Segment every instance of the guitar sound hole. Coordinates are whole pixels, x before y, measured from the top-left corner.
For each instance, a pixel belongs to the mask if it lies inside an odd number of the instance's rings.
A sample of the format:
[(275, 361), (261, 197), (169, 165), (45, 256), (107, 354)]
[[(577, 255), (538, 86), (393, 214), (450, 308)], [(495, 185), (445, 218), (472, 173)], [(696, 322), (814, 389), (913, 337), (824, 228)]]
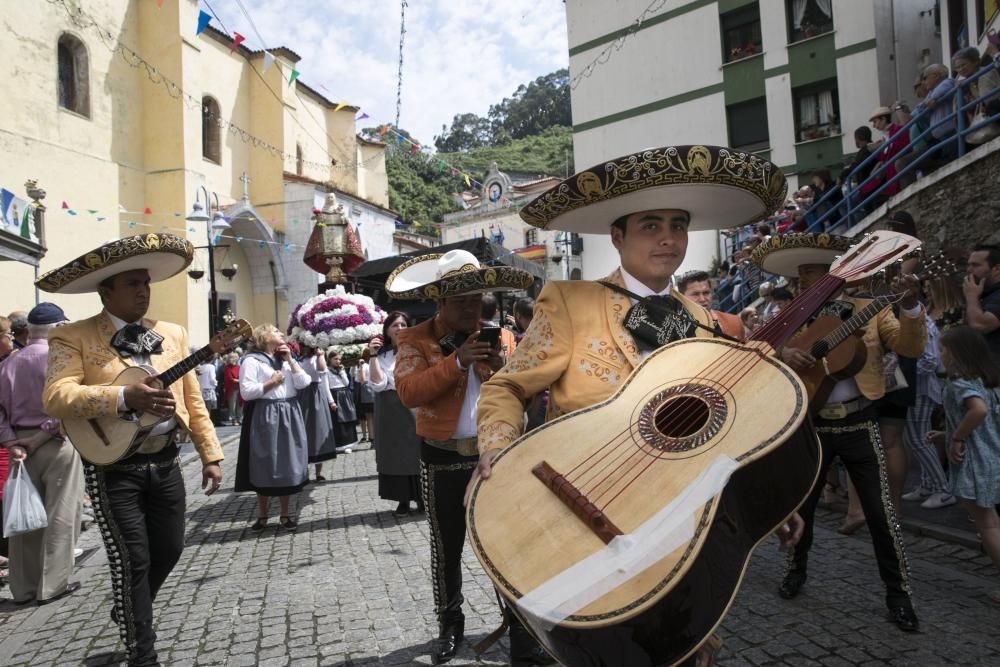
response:
[(703, 400), (694, 396), (679, 396), (664, 403), (657, 411), (654, 418), (654, 423), (658, 432), (669, 438), (685, 438), (701, 430), (708, 421), (711, 413), (708, 404)]
[(711, 385), (692, 382), (667, 388), (651, 397), (640, 411), (637, 424), (640, 437), (648, 445), (663, 452), (672, 453), (687, 452), (707, 444), (715, 437), (726, 422), (728, 411), (726, 399)]

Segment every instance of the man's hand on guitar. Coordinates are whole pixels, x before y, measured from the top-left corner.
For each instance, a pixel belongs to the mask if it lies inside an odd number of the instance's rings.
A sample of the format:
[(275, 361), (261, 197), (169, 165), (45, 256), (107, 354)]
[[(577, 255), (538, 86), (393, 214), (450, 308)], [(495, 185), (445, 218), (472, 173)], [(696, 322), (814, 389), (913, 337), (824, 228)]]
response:
[(811, 368), (816, 363), (816, 359), (810, 354), (799, 349), (790, 347), (783, 347), (780, 353), (781, 360), (797, 372)]
[(203, 466), (203, 477), (202, 490), (207, 488), (211, 480), (211, 487), (205, 491), (205, 495), (210, 496), (219, 489), (222, 479), (222, 471), (220, 466), (216, 463), (211, 463)]
[(157, 388), (155, 384), (157, 376), (153, 375), (147, 378), (141, 383), (129, 385), (124, 388), (124, 399), (126, 406), (132, 410), (151, 413), (160, 417), (166, 417), (172, 414), (176, 405), (173, 393), (169, 390)]
[(470, 498), (473, 487), (476, 482), (479, 478), (488, 479), (490, 476), (492, 468), (492, 463), (495, 458), (502, 450), (498, 448), (487, 451), (482, 454), (479, 461), (467, 486), (463, 502), (463, 506), (467, 506)]

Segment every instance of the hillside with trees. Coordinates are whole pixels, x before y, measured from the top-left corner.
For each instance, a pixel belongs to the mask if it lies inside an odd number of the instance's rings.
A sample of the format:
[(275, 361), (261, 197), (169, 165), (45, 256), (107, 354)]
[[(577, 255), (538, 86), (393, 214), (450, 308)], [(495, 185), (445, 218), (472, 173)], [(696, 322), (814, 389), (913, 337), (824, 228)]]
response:
[[(568, 70), (562, 69), (520, 86), (511, 97), (491, 106), (485, 118), (469, 113), (455, 115), (450, 126), (442, 126), (442, 133), (434, 138), (435, 158), (429, 161), (427, 152), (419, 152), (415, 155), (391, 142), (386, 153), (386, 163), (389, 186), (389, 207), (399, 212), (404, 223), (418, 226), (422, 232), (432, 232), (428, 222), (442, 222), (444, 214), (459, 209), (451, 194), (465, 189), (464, 182), (450, 175), (450, 170), (440, 167), (440, 159), (480, 181), (494, 160), (503, 171), (537, 175), (566, 175), (573, 163)], [(378, 128), (366, 128), (361, 135), (378, 140)], [(408, 138), (411, 134), (400, 128), (393, 128)]]

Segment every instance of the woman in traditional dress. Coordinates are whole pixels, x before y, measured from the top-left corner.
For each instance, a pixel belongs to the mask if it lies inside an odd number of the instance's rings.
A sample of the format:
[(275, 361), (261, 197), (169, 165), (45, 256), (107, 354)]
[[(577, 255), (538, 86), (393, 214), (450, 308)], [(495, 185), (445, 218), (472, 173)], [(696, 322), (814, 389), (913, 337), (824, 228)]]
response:
[(400, 311), (394, 311), (387, 316), (383, 325), (383, 334), (372, 339), (369, 343), (371, 358), (369, 362), (370, 382), (375, 395), (375, 433), (374, 438), (379, 496), (384, 499), (397, 501), (396, 516), (407, 516), (411, 510), (411, 500), (416, 502), (418, 511), (424, 510), (419, 480), (421, 438), (416, 434), (413, 413), (400, 402), (395, 387), (394, 374), (396, 359), (396, 342), (399, 332), (410, 325), (409, 315)]
[(336, 457), (336, 444), (334, 436), (334, 426), (330, 411), (336, 408), (329, 386), (326, 360), (322, 350), (302, 346), (303, 355), (300, 363), (303, 370), (309, 375), (311, 382), (306, 388), (299, 392), (298, 396), (304, 419), (309, 447), (309, 462), (315, 464), (315, 481), (325, 481), (322, 471), (322, 462)]
[(308, 440), (297, 393), (309, 385), (310, 377), (294, 358), (281, 332), (273, 324), (263, 324), (254, 329), (255, 350), (244, 357), (240, 372), (240, 392), (245, 402), (236, 473), (236, 492), (255, 491), (258, 497), (258, 517), (250, 529), (260, 532), (267, 525), (269, 498), (277, 495), (280, 507), (279, 522), (284, 529), (294, 530), (298, 525), (289, 515), (289, 497), (308, 483)]
[(337, 452), (351, 452), (354, 447), (358, 445), (357, 428), (357, 416), (353, 394), (347, 372), (342, 363), (340, 352), (330, 350), (327, 358), (328, 364), (327, 378), (335, 406), (333, 426)]

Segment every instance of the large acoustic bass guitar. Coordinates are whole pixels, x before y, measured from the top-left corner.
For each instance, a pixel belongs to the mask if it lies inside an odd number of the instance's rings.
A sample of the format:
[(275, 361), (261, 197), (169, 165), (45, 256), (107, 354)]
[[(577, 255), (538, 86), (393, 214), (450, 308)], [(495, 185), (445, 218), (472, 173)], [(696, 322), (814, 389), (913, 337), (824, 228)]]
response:
[(807, 419), (808, 399), (802, 381), (773, 352), (846, 284), (862, 280), (920, 245), (918, 240), (898, 233), (880, 232), (868, 235), (834, 263), (830, 273), (804, 292), (744, 344), (713, 338), (678, 340), (650, 354), (608, 400), (560, 417), (516, 440), (495, 458), (491, 477), (474, 484), (467, 511), (468, 533), (474, 552), (502, 596), (554, 657), (567, 666), (616, 665), (635, 667), (673, 664), (691, 656), (721, 622), (736, 593), (753, 549), (786, 520), (806, 498), (819, 473), (819, 445)]
[[(109, 465), (134, 453), (156, 426), (170, 418), (139, 411), (135, 411), (113, 416), (87, 419), (81, 418), (68, 418), (61, 421), (70, 441), (84, 460), (96, 465)], [(157, 375), (156, 388), (166, 388), (215, 354), (221, 354), (251, 336), (251, 325), (245, 320), (239, 319), (230, 323), (221, 331), (215, 334), (207, 345), (161, 373), (150, 366), (140, 365), (130, 367), (120, 373), (108, 386), (125, 386), (143, 382), (152, 375)]]

